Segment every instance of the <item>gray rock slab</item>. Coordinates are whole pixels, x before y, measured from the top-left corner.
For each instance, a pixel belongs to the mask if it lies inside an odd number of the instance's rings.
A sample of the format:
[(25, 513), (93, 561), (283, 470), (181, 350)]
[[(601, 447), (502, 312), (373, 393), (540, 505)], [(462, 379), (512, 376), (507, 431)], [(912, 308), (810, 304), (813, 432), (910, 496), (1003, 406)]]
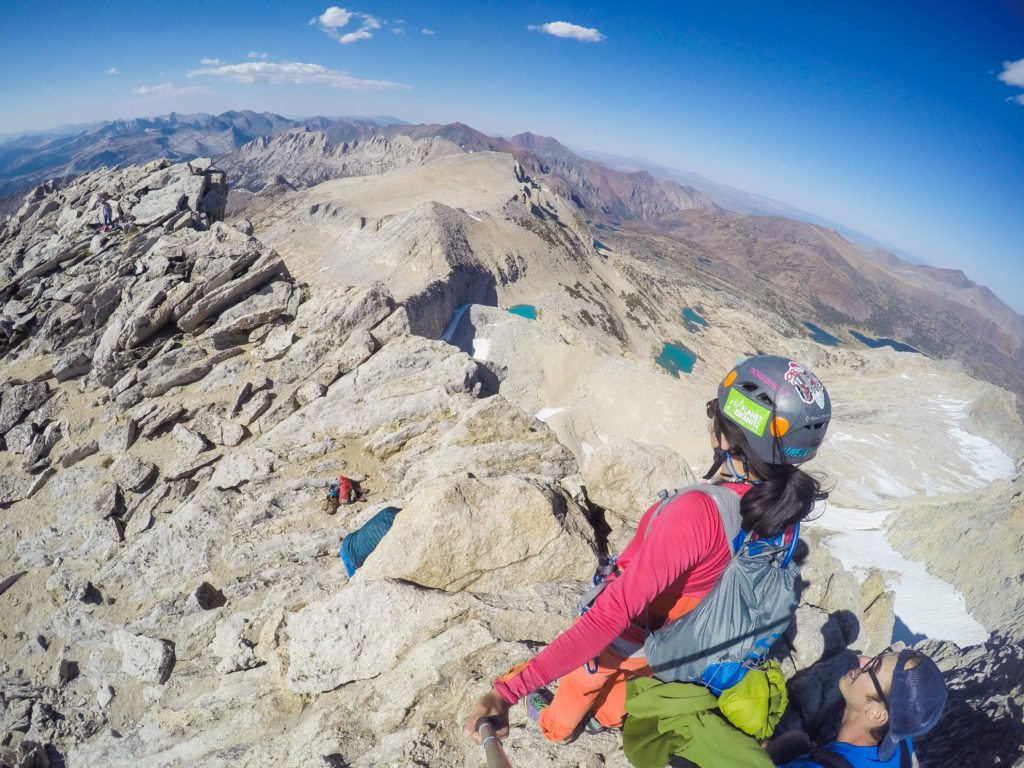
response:
[(7, 450), (17, 455), (21, 455), (27, 452), (36, 436), (36, 432), (32, 425), (23, 423), (12, 427), (4, 436), (4, 441), (6, 444)]
[(152, 437), (166, 425), (176, 421), (187, 413), (183, 406), (173, 403), (159, 406), (139, 421), (140, 434), (147, 439)]
[(274, 400), (274, 395), (269, 391), (264, 390), (257, 393), (243, 405), (238, 414), (238, 419), (243, 425), (250, 426), (264, 413), (269, 409)]
[(195, 457), (210, 447), (203, 437), (189, 429), (182, 424), (180, 423), (174, 425), (171, 431), (171, 436), (175, 444), (177, 451), (183, 456), (190, 459)]
[(177, 324), (180, 329), (187, 332), (195, 331), (206, 319), (218, 313), (235, 302), (238, 298), (268, 282), (276, 276), (286, 272), (286, 268), (275, 252), (263, 253), (244, 275), (207, 293), (195, 303), (187, 313), (178, 319)]
[(124, 673), (144, 681), (159, 684), (165, 683), (172, 672), (175, 662), (174, 646), (168, 641), (130, 633), (120, 629), (114, 636), (114, 646), (122, 655), (121, 669)]
[[(527, 584), (550, 582), (571, 575), (582, 580), (592, 573), (596, 550), (592, 530), (574, 503), (568, 502), (559, 489), (512, 476), (494, 478), (453, 480), (422, 487), (396, 517), (393, 527), (355, 575), (354, 580), (393, 578), (448, 591), (493, 592), (510, 583)], [(450, 536), (453, 530), (462, 531), (458, 536)]]
[(254, 389), (252, 382), (246, 382), (238, 392), (228, 407), (226, 413), (227, 418), (232, 418), (238, 415), (243, 405), (253, 393)]
[(58, 381), (62, 382), (85, 375), (92, 369), (92, 355), (90, 349), (75, 347), (69, 347), (59, 351), (54, 355), (53, 366), (53, 374)]
[(6, 387), (0, 395), (0, 434), (5, 433), (18, 423), (27, 414), (40, 406), (54, 394), (46, 382), (30, 382)]
[(327, 387), (315, 381), (308, 381), (299, 386), (295, 392), (295, 398), (299, 407), (303, 407), (308, 404), (321, 397), (327, 392)]
[(252, 350), (252, 355), (258, 359), (264, 361), (274, 360), (283, 356), (297, 339), (292, 330), (286, 327), (272, 329), (261, 345)]
[(221, 312), (216, 323), (206, 332), (214, 337), (229, 336), (246, 333), (256, 328), (273, 322), (287, 311), (292, 290), (291, 284), (283, 280), (275, 280), (251, 296)]
[[(449, 623), (472, 603), (466, 595), (449, 595), (389, 581), (379, 581), (352, 585), (287, 616), (286, 627), (290, 639), (287, 648), (291, 662), (283, 683), (297, 693), (315, 693), (332, 690), (341, 685), (378, 676), (390, 669), (414, 647), (443, 632)], [(386, 617), (400, 616), (401, 622)]]
[(111, 474), (118, 486), (130, 491), (139, 491), (151, 482), (158, 472), (155, 465), (131, 455), (118, 458), (110, 468)]
[(93, 440), (89, 440), (85, 442), (77, 445), (67, 447), (61, 455), (59, 461), (60, 466), (65, 469), (70, 467), (84, 459), (99, 452), (99, 446), (97, 441)]
[(210, 466), (220, 460), (223, 456), (219, 452), (211, 451), (207, 451), (184, 461), (170, 465), (164, 469), (164, 476), (167, 481), (174, 481), (189, 478), (196, 474), (199, 470), (205, 467)]
[(218, 464), (211, 479), (211, 483), (218, 488), (224, 489), (235, 488), (249, 482), (265, 480), (273, 471), (277, 460), (277, 455), (263, 448), (253, 447), (233, 454)]
[(190, 428), (208, 440), (215, 445), (238, 446), (247, 435), (245, 428), (235, 421), (223, 418), (208, 410), (196, 414), (189, 423)]
[(98, 446), (99, 450), (112, 456), (119, 456), (128, 451), (135, 441), (138, 431), (135, 421), (130, 418), (103, 431), (98, 440)]
[(22, 500), (27, 497), (32, 481), (30, 477), (23, 475), (4, 474), (0, 476), (0, 506), (6, 506)]

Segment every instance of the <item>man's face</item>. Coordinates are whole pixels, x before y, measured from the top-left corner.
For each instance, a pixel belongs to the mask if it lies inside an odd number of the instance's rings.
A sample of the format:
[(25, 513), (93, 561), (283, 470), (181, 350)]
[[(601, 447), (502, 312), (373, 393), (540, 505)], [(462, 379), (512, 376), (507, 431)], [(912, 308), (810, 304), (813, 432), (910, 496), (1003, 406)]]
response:
[(859, 656), (858, 666), (846, 673), (839, 681), (839, 689), (848, 707), (858, 711), (863, 711), (873, 704), (887, 709), (887, 703), (891, 690), (893, 677), (899, 655), (887, 650), (875, 657)]

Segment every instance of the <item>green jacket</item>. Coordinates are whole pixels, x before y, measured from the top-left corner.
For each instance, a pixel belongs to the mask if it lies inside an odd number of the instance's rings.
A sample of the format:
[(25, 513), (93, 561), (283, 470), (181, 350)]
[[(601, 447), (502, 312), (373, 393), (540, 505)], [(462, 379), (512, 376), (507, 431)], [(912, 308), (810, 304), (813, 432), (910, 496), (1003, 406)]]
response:
[(703, 768), (773, 768), (773, 762), (757, 741), (734, 727), (719, 714), (717, 698), (701, 685), (683, 683), (664, 683), (649, 677), (638, 677), (627, 682), (626, 709), (628, 714), (623, 727), (623, 747), (626, 757), (635, 768), (664, 768), (672, 755), (680, 756)]

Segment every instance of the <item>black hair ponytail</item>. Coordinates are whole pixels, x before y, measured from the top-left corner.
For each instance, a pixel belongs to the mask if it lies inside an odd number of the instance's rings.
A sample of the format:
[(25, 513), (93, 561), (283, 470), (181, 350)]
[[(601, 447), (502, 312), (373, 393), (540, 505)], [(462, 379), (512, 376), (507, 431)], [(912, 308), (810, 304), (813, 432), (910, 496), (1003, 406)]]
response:
[(742, 429), (716, 414), (716, 427), (727, 439), (730, 447), (729, 452), (732, 457), (743, 461), (746, 471), (755, 474), (760, 480), (742, 497), (740, 507), (743, 529), (765, 538), (777, 536), (787, 527), (808, 517), (817, 502), (828, 498), (829, 492), (823, 489), (819, 480), (795, 466), (765, 463), (750, 449)]

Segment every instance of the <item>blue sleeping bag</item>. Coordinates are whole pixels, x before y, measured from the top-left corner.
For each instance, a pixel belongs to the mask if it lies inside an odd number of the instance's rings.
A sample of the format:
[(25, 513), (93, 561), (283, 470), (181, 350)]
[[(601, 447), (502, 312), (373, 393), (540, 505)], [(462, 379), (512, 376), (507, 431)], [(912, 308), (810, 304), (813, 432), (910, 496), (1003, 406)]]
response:
[(386, 507), (378, 512), (357, 530), (347, 535), (342, 541), (339, 553), (347, 572), (350, 577), (362, 566), (367, 558), (375, 549), (392, 526), (396, 515), (400, 510), (395, 507)]

